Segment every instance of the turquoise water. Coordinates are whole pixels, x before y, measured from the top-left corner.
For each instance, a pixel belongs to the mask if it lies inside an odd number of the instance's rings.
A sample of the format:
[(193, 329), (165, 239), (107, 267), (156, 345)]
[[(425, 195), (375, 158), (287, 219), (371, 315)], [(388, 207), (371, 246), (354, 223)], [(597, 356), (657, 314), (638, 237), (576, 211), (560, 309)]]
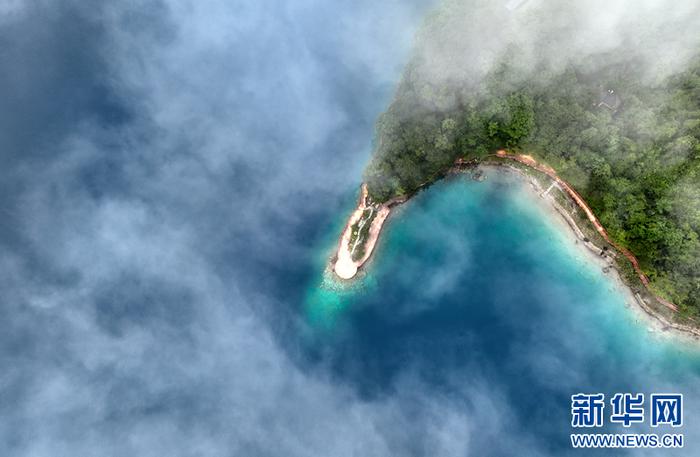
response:
[[(347, 383), (368, 401), (378, 401), (400, 389), (408, 377), (432, 395), (447, 399), (451, 406), (488, 426), (470, 438), (471, 449), (490, 449), (489, 455), (507, 455), (511, 442), (502, 435), (515, 434), (537, 455), (560, 455), (571, 451), (568, 437), (571, 432), (570, 395), (580, 392), (603, 392), (609, 397), (618, 392), (679, 392), (685, 394), (685, 449), (660, 451), (662, 455), (700, 455), (697, 430), (700, 423), (700, 352), (695, 345), (648, 330), (647, 320), (628, 307), (626, 294), (585, 253), (541, 204), (535, 202), (521, 177), (500, 171), (489, 171), (487, 181), (476, 182), (464, 177), (451, 178), (419, 194), (390, 217), (366, 274), (349, 286), (340, 284), (323, 269), (343, 222), (339, 220), (319, 251), (317, 280), (308, 286), (304, 307), (307, 329), (304, 345), (310, 360), (330, 367), (337, 380)], [(650, 432), (647, 426), (633, 426), (629, 431)], [(489, 407), (483, 408), (483, 398), (488, 398)], [(493, 414), (501, 418), (494, 426)]]

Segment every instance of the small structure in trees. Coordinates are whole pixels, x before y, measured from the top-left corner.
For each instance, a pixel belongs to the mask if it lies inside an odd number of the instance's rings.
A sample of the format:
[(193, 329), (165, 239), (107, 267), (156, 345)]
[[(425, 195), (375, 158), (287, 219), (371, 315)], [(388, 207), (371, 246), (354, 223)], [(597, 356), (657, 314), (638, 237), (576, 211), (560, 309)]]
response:
[(614, 113), (618, 111), (618, 110), (622, 104), (622, 101), (618, 94), (612, 89), (605, 90), (607, 91), (602, 92), (600, 102), (596, 105), (599, 107), (604, 107), (608, 109)]

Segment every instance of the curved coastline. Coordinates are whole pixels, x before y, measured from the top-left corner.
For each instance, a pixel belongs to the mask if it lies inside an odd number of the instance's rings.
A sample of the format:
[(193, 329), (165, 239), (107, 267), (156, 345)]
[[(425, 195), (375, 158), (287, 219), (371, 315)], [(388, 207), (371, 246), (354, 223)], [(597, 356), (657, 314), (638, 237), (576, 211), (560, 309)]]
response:
[[(345, 280), (352, 279), (372, 255), (384, 223), (391, 211), (391, 207), (407, 200), (406, 198), (397, 198), (381, 204), (373, 203), (368, 195), (367, 186), (363, 183), (361, 187), (360, 196), (357, 207), (348, 220), (342, 233), (334, 263), (333, 270), (338, 277)], [(372, 217), (367, 234), (367, 238), (362, 244), (363, 253), (358, 259), (353, 255), (358, 247), (359, 238), (352, 242), (353, 234), (353, 228), (362, 223), (364, 211), (370, 211)]]
[[(532, 200), (541, 202), (543, 208), (551, 214), (552, 220), (560, 223), (563, 230), (574, 235), (574, 243), (579, 246), (587, 261), (596, 263), (614, 281), (616, 285), (626, 296), (626, 301), (638, 315), (647, 320), (650, 331), (661, 334), (670, 330), (673, 335), (696, 343), (700, 341), (700, 329), (673, 321), (676, 312), (662, 303), (656, 306), (650, 301), (657, 297), (651, 292), (644, 298), (638, 289), (627, 279), (620, 269), (617, 260), (617, 253), (612, 250), (606, 250), (589, 239), (581, 226), (581, 222), (586, 222), (589, 218), (581, 218), (578, 222), (567, 209), (563, 207), (549, 191), (551, 185), (545, 188), (540, 181), (520, 168), (504, 163), (496, 163), (488, 165), (482, 165), (482, 167), (511, 171), (519, 175), (529, 183), (533, 191)], [(562, 190), (562, 194), (572, 201), (571, 197)], [(642, 283), (644, 290), (646, 285)]]
[(509, 154), (503, 150), (499, 150), (496, 154), (497, 157), (516, 161), (547, 175), (552, 179), (561, 190), (565, 191), (568, 195), (585, 214), (588, 220), (598, 233), (611, 246), (621, 253), (629, 260), (641, 282), (654, 296), (657, 301), (673, 311), (678, 311), (678, 307), (673, 303), (655, 294), (649, 287), (650, 283), (648, 278), (642, 270), (636, 257), (627, 249), (619, 245), (612, 240), (587, 203), (569, 184), (558, 176), (555, 170), (548, 166), (540, 164), (531, 156), (519, 154)]
[[(553, 169), (537, 163), (528, 156), (520, 156), (499, 151), (493, 156), (498, 159), (514, 161), (527, 168), (544, 174), (552, 180), (546, 190), (538, 179), (516, 166), (503, 162), (483, 163), (458, 161), (446, 174), (456, 174), (472, 170), (476, 167), (491, 167), (512, 170), (527, 179), (533, 188), (550, 209), (555, 211), (576, 237), (577, 243), (581, 242), (591, 256), (591, 260), (601, 262), (604, 271), (614, 270), (617, 283), (629, 293), (628, 297), (644, 315), (650, 318), (650, 323), (660, 331), (672, 330), (681, 336), (690, 337), (696, 341), (700, 341), (700, 327), (674, 322), (677, 309), (674, 304), (656, 295), (649, 287), (648, 280), (639, 267), (634, 256), (611, 241), (604, 229), (583, 199), (567, 183), (557, 176)], [(366, 184), (362, 184), (358, 204), (348, 220), (340, 238), (337, 252), (332, 261), (332, 268), (336, 276), (344, 280), (352, 280), (371, 257), (385, 222), (391, 213), (392, 207), (407, 201), (409, 197), (395, 198), (383, 204), (373, 203), (368, 195)], [(351, 243), (353, 231), (367, 209), (376, 214), (370, 222), (367, 239), (362, 242), (362, 256), (353, 258), (358, 242)], [(620, 270), (616, 262), (617, 253), (622, 254), (632, 265), (646, 293), (642, 296)], [(586, 217), (577, 222), (572, 214), (559, 204), (550, 192), (555, 186), (565, 199), (582, 210)], [(598, 246), (588, 239), (580, 226), (580, 222), (588, 223), (612, 249)]]

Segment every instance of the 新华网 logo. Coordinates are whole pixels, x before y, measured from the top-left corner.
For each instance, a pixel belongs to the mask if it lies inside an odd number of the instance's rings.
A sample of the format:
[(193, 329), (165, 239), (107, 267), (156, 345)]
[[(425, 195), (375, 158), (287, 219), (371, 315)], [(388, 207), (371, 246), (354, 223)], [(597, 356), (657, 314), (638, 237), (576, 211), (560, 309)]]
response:
[[(634, 424), (643, 424), (647, 419), (650, 426), (656, 428), (663, 426), (678, 427), (683, 426), (683, 395), (676, 393), (654, 393), (649, 396), (648, 411), (644, 393), (615, 393), (606, 404), (604, 393), (578, 393), (571, 396), (571, 427), (576, 428), (599, 428), (604, 426), (606, 416), (610, 424), (619, 424), (628, 429)], [(577, 433), (571, 435), (572, 447), (601, 448), (683, 448), (683, 434), (627, 433)], [(610, 408), (606, 410), (608, 403)]]

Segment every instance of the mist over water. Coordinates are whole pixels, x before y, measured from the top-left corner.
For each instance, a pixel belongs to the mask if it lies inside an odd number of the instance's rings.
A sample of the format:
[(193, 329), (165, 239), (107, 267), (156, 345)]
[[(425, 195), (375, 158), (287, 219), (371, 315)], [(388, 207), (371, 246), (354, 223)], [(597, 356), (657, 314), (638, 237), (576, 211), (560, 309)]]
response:
[[(695, 345), (649, 330), (648, 321), (626, 303), (626, 294), (575, 242), (575, 237), (545, 209), (523, 179), (510, 173), (489, 171), (486, 182), (475, 182), (466, 177), (451, 178), (428, 189), (397, 210), (386, 226), (367, 275), (345, 290), (327, 278), (320, 287), (314, 283), (306, 305), (307, 317), (317, 332), (307, 343), (309, 355), (322, 365), (329, 366), (337, 379), (351, 385), (369, 402), (400, 393), (408, 382), (449, 404), (445, 411), (466, 413), (470, 440), (467, 448), (485, 455), (510, 455), (513, 443), (504, 437), (515, 437), (529, 446), (524, 455), (560, 455), (571, 452), (569, 437), (571, 431), (570, 396), (579, 392), (603, 392), (609, 397), (618, 392), (682, 392), (686, 399), (686, 448), (666, 455), (693, 455), (700, 447), (694, 421), (698, 419), (700, 396), (700, 349)], [(632, 428), (624, 432), (651, 432), (647, 427)]]
[(387, 227), (367, 277), (347, 291), (322, 274), (348, 213), (371, 149), (374, 120), (389, 102), (410, 54), (413, 36), (432, 1), (176, 1), (90, 2), (5, 1), (0, 8), (0, 266), (0, 456), (276, 456), (563, 455), (568, 427), (568, 395), (579, 390), (678, 390), (686, 394), (687, 451), (698, 450), (698, 368), (695, 353), (653, 338), (631, 320), (620, 296), (594, 267), (576, 259), (564, 241), (509, 180), (441, 182), (400, 210)]

